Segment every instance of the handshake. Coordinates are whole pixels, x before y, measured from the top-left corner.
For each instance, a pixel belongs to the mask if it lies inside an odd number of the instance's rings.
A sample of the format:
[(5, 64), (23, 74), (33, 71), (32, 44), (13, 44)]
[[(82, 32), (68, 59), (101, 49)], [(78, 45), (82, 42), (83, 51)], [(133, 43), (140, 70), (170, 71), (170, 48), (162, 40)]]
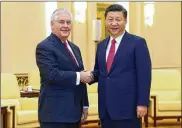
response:
[(81, 71), (80, 74), (80, 81), (83, 83), (89, 83), (93, 81), (94, 79), (94, 78), (93, 74), (89, 71)]

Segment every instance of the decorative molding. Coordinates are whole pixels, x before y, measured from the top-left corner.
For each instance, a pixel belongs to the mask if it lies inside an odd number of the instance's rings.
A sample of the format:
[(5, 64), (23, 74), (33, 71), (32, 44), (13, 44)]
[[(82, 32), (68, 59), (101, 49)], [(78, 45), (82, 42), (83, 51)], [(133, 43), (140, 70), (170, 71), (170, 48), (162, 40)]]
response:
[(28, 73), (15, 73), (15, 74), (17, 78), (18, 84), (20, 87), (22, 91), (24, 87), (28, 85)]
[(154, 67), (151, 69), (181, 69), (181, 67)]

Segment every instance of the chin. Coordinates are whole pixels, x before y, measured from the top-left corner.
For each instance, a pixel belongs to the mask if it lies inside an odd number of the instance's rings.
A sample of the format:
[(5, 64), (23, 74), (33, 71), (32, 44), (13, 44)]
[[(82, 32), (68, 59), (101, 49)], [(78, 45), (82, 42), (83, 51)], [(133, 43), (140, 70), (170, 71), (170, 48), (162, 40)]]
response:
[(116, 32), (113, 32), (112, 35), (118, 35), (120, 33)]
[(120, 32), (118, 31), (110, 31), (110, 33), (114, 34), (118, 34)]
[(64, 36), (69, 36), (69, 33), (61, 33), (63, 37)]
[(70, 35), (68, 34), (62, 34), (62, 36), (66, 37)]
[(70, 35), (68, 34), (60, 34), (64, 37), (68, 37)]

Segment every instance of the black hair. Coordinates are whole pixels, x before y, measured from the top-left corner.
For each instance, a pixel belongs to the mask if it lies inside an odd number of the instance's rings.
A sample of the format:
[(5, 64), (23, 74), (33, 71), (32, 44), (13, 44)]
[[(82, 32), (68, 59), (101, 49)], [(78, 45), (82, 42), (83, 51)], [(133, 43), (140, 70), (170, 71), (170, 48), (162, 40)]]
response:
[(119, 11), (123, 13), (125, 20), (127, 17), (127, 11), (122, 5), (118, 4), (113, 4), (111, 5), (106, 9), (105, 14), (105, 19), (107, 16), (108, 12), (115, 11)]

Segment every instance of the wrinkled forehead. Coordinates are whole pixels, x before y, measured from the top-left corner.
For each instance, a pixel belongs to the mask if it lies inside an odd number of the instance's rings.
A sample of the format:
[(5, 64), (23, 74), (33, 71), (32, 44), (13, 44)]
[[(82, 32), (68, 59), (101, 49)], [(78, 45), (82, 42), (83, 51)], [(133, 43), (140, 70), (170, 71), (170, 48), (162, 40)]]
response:
[(67, 21), (71, 21), (71, 17), (69, 13), (63, 12), (58, 13), (55, 17), (55, 20), (59, 21), (62, 20)]

